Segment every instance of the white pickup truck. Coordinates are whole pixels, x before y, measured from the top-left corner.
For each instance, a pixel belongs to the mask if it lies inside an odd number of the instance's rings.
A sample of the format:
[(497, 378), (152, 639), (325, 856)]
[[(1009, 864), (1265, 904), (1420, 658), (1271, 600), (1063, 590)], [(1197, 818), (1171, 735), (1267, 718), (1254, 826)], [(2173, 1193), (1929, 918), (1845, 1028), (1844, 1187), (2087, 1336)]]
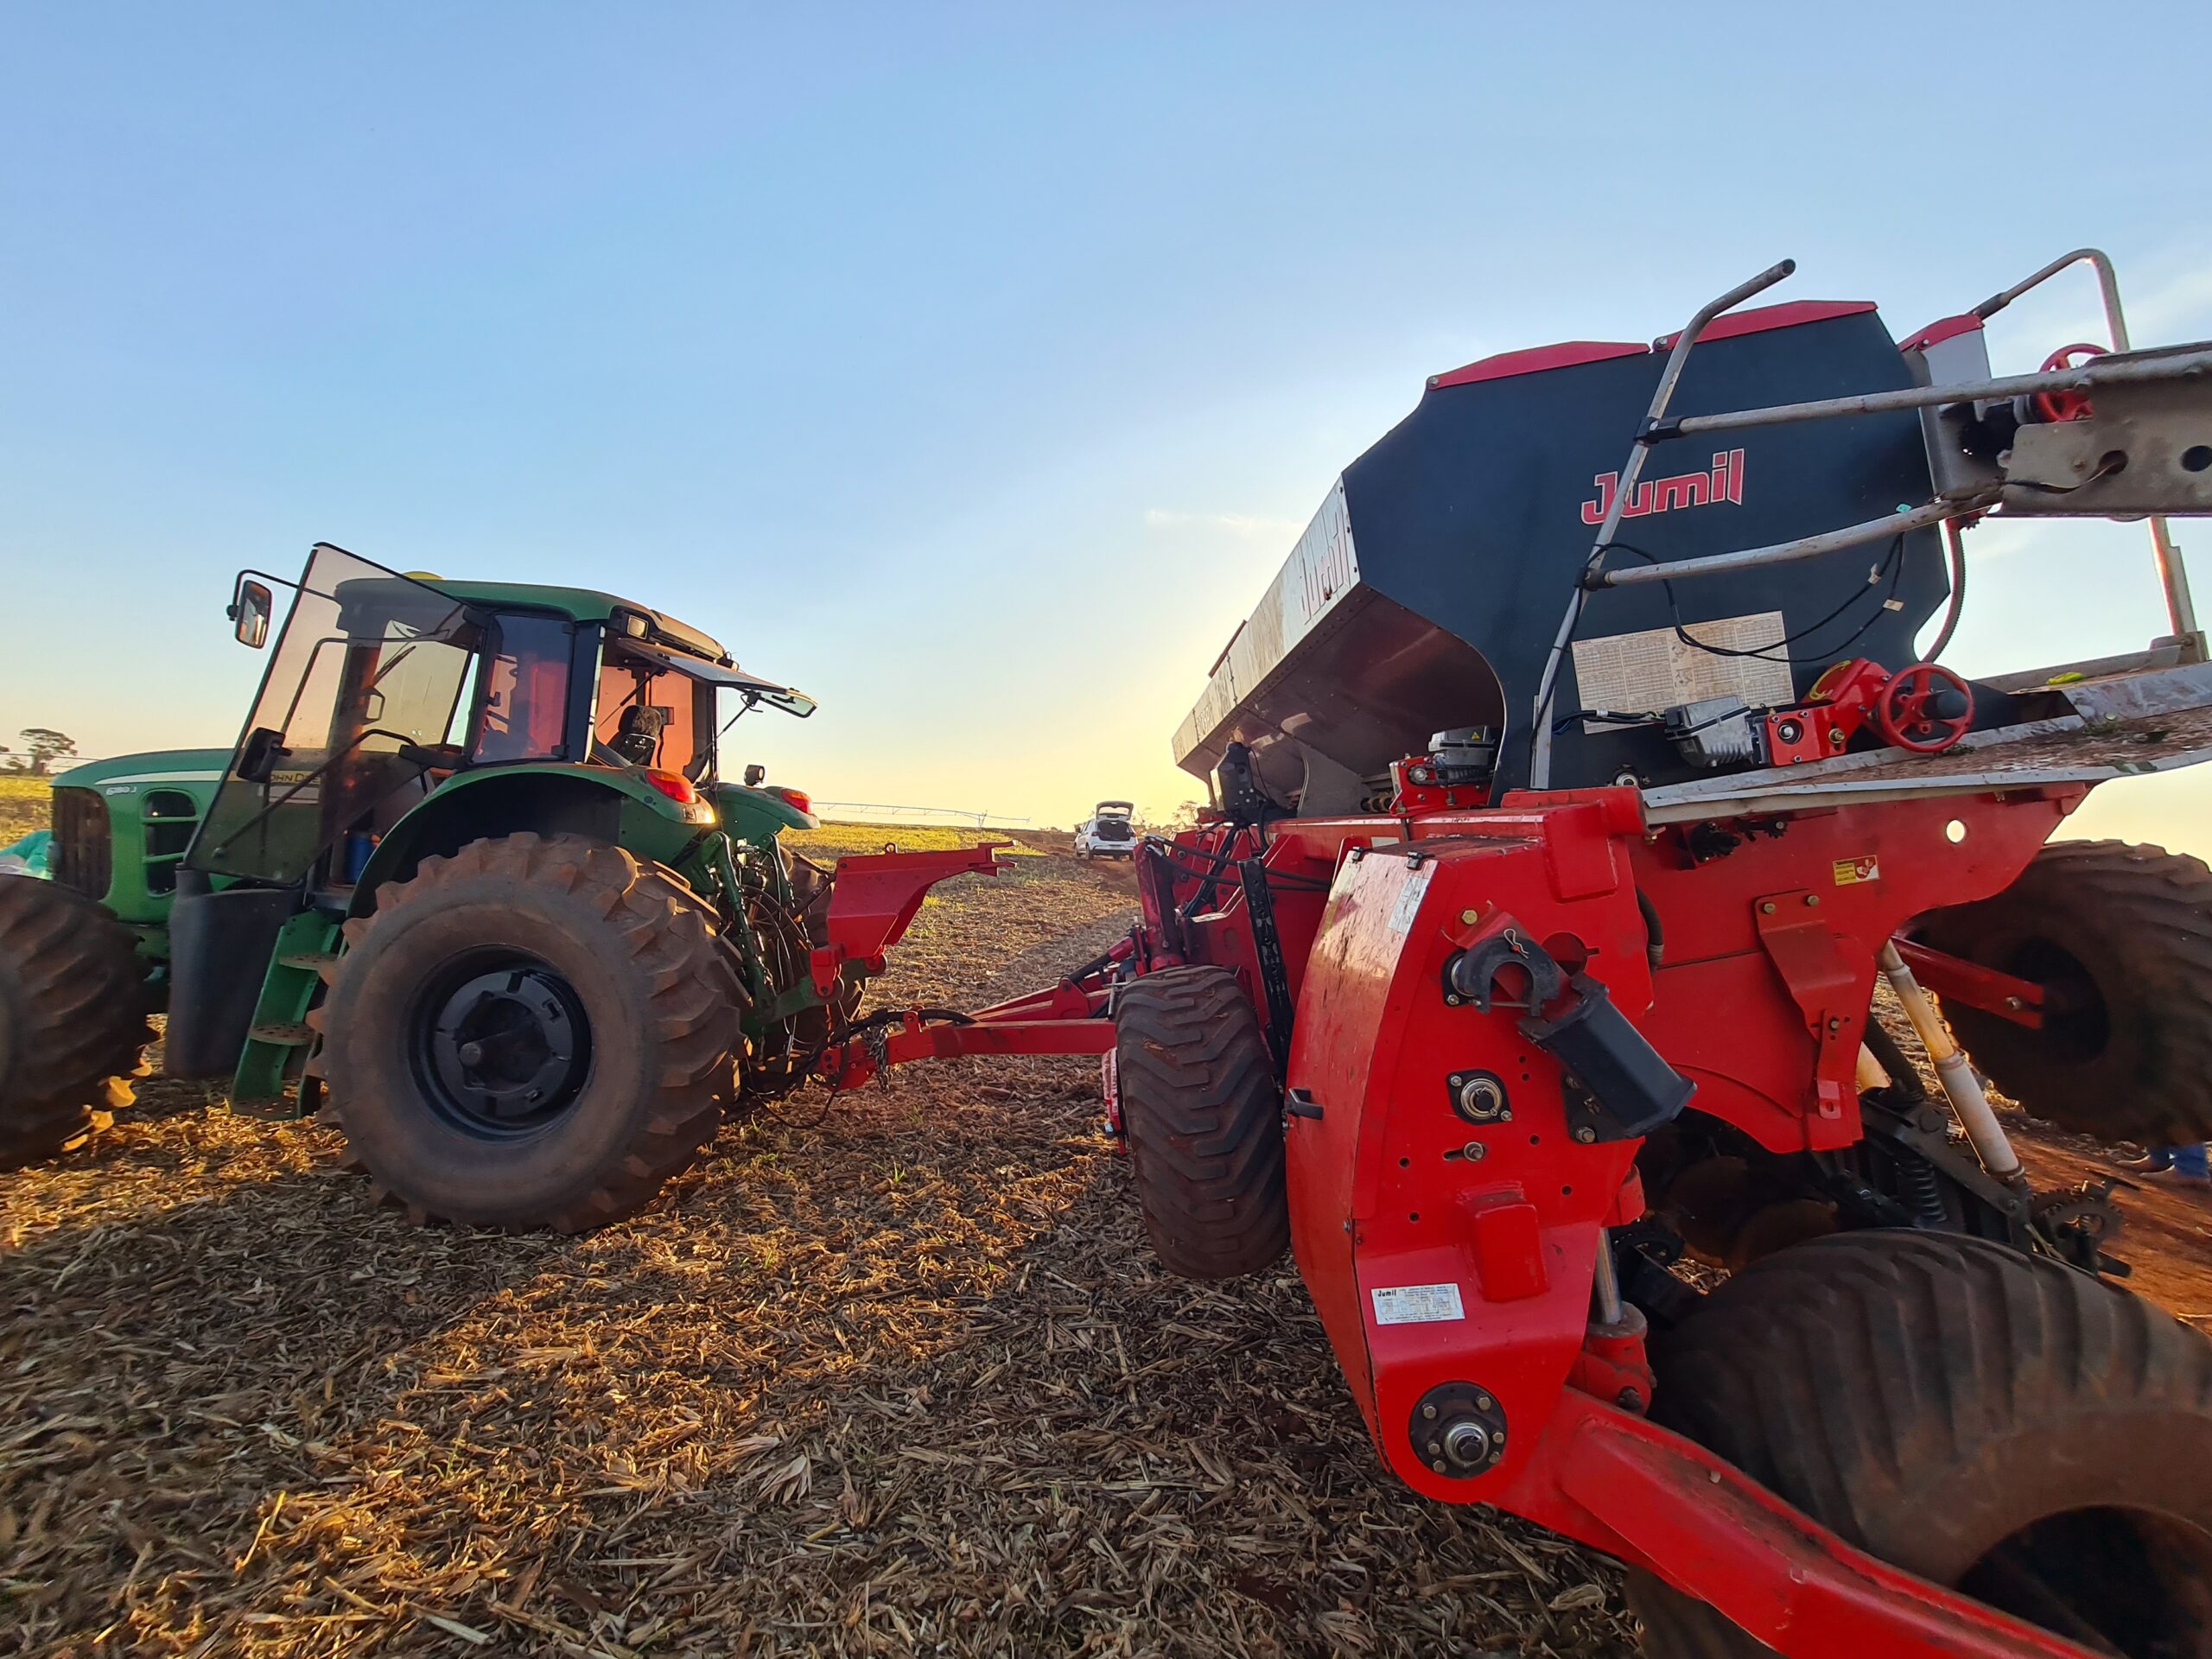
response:
[(1073, 842), (1074, 851), (1079, 858), (1101, 857), (1129, 858), (1139, 845), (1132, 823), (1134, 804), (1127, 801), (1103, 801), (1096, 804), (1092, 817), (1076, 826)]

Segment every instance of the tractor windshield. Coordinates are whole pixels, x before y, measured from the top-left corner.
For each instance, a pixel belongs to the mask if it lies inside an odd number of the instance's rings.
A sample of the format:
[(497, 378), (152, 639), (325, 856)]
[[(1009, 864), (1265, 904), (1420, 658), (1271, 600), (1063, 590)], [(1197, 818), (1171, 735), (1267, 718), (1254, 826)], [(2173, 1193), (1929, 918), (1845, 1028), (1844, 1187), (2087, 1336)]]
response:
[(305, 876), (321, 853), (350, 830), (377, 834), (426, 791), (431, 769), (460, 758), (446, 744), (480, 632), (459, 601), (325, 543), (315, 548), (239, 745), (188, 858), (193, 868), (286, 883)]

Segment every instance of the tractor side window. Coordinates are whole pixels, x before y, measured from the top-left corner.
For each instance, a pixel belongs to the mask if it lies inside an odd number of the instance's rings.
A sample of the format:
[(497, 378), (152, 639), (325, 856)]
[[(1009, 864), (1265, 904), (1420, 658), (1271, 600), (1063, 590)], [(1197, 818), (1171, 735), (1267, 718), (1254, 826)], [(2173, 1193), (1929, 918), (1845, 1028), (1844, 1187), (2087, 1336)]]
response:
[(572, 632), (569, 624), (549, 618), (505, 616), (499, 620), (499, 651), (486, 665), (481, 730), (475, 757), (484, 762), (562, 758), (565, 753), (565, 727)]
[(686, 675), (652, 669), (611, 656), (601, 670), (594, 724), (595, 742), (630, 764), (688, 772), (712, 738), (712, 705), (700, 713), (700, 687)]

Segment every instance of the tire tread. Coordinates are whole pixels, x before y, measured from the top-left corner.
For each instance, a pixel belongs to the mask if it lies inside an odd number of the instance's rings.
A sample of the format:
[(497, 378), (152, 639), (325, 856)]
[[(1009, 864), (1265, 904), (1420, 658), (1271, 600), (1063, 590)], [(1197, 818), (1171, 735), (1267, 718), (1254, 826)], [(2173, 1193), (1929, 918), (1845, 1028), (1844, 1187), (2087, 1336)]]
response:
[(1116, 1073), (1141, 1209), (1156, 1254), (1170, 1271), (1188, 1278), (1214, 1280), (1260, 1273), (1279, 1258), (1288, 1244), (1288, 1211), (1280, 1092), (1255, 1012), (1233, 974), (1220, 967), (1193, 965), (1159, 970), (1122, 988), (1116, 1001)]
[(12, 1027), (6, 1076), (0, 1076), (0, 1169), (19, 1168), (79, 1147), (132, 1099), (131, 1080), (147, 1073), (144, 1051), (154, 1037), (144, 1010), (143, 976), (133, 933), (103, 906), (62, 884), (28, 875), (0, 875), (0, 1017)]
[[(330, 1004), (334, 1039), (341, 1043), (349, 963), (357, 968), (378, 938), (378, 923), (423, 905), (435, 905), (461, 880), (501, 876), (550, 886), (578, 896), (623, 938), (648, 992), (652, 1032), (661, 1060), (653, 1099), (637, 1113), (631, 1141), (607, 1160), (593, 1185), (573, 1201), (543, 1215), (500, 1222), (512, 1231), (544, 1226), (566, 1234), (585, 1231), (630, 1216), (647, 1205), (666, 1181), (695, 1161), (716, 1133), (739, 1017), (736, 982), (697, 895), (672, 872), (642, 860), (621, 847), (582, 837), (524, 833), (467, 843), (453, 855), (424, 859), (413, 875), (379, 892), (377, 912), (365, 924), (346, 924), (347, 950), (335, 966)], [(345, 1132), (348, 1114), (363, 1109), (340, 1065), (328, 1077), (327, 1119)], [(469, 1220), (409, 1202), (408, 1211), (418, 1223)]]

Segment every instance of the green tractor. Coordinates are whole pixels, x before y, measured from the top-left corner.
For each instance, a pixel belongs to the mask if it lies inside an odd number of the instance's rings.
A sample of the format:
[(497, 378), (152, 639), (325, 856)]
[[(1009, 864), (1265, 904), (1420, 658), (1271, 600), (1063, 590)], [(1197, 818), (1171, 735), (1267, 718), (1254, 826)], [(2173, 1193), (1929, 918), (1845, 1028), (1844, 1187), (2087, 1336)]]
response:
[[(825, 873), (780, 847), (779, 832), (817, 823), (799, 791), (721, 779), (716, 744), (731, 720), (759, 706), (807, 716), (810, 698), (739, 670), (714, 639), (662, 613), (596, 591), (401, 575), (321, 543), (296, 589), (237, 749), (135, 755), (67, 772), (54, 786), (53, 880), (0, 875), (0, 1167), (49, 1156), (84, 1140), (144, 1072), (151, 1013), (164, 1013), (163, 1075), (228, 1078), (233, 1112), (289, 1118), (321, 1107), (380, 1190), (421, 1219), (576, 1231), (634, 1211), (709, 1143), (723, 1112), (797, 1085), (859, 992), (860, 963), (817, 989), (808, 956), (821, 937)], [(275, 581), (243, 574), (230, 610), (242, 642), (267, 643)]]

